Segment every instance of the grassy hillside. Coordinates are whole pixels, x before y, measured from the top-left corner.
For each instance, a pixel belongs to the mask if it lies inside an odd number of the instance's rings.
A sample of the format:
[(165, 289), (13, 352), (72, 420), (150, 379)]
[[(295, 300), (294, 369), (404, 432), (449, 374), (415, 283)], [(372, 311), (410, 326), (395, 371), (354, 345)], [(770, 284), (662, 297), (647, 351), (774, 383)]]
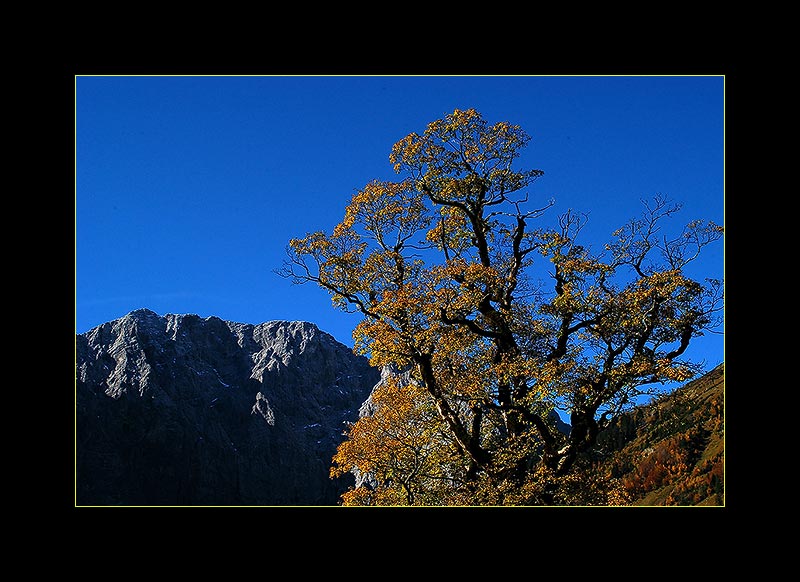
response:
[(620, 484), (627, 504), (645, 506), (724, 505), (724, 363), (714, 370), (650, 404), (639, 407), (616, 420), (598, 439), (599, 449), (593, 459), (594, 469)]

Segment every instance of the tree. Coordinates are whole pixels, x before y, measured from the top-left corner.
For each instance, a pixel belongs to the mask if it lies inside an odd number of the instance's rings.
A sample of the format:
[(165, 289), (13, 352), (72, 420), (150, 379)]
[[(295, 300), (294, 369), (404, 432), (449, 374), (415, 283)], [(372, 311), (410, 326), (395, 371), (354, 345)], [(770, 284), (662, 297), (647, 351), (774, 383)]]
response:
[(453, 503), (451, 492), (459, 489), (463, 483), (463, 471), (455, 473), (442, 471), (443, 467), (458, 468), (460, 461), (457, 446), (423, 389), (406, 374), (386, 376), (370, 396), (371, 413), (363, 417), (350, 428), (348, 441), (343, 442), (333, 459), (332, 478), (350, 471), (367, 476), (374, 486), (359, 487), (344, 494), (343, 503), (350, 505), (379, 504), (435, 505), (448, 496)]
[[(389, 383), (379, 399), (394, 408), (392, 421), (378, 412), (355, 423), (336, 457), (333, 473), (349, 470), (372, 474), (374, 487), (349, 494), (350, 501), (382, 503), (552, 504), (569, 502), (558, 487), (569, 476), (580, 454), (588, 450), (611, 418), (656, 384), (692, 378), (702, 367), (683, 358), (692, 339), (719, 325), (723, 298), (721, 281), (696, 282), (685, 275), (685, 267), (707, 245), (722, 237), (722, 228), (710, 222), (691, 221), (676, 238), (664, 237), (660, 226), (680, 209), (661, 195), (645, 205), (644, 213), (615, 232), (614, 239), (597, 254), (576, 242), (586, 217), (571, 210), (558, 217), (555, 227), (532, 229), (532, 224), (547, 215), (554, 202), (530, 206), (527, 190), (544, 172), (514, 169), (514, 163), (531, 138), (519, 127), (503, 121), (490, 126), (476, 110), (458, 110), (395, 143), (389, 158), (401, 181), (372, 181), (356, 193), (332, 233), (317, 232), (290, 241), (282, 274), (299, 283), (313, 282), (329, 292), (336, 307), (363, 315), (354, 332), (355, 350), (370, 357), (371, 365), (405, 370), (412, 383)], [(410, 439), (428, 460), (423, 478), (407, 442), (391, 437), (386, 428), (405, 424), (418, 427)], [(567, 436), (556, 430), (553, 409), (569, 410), (571, 430)], [(373, 431), (383, 440), (364, 438)]]

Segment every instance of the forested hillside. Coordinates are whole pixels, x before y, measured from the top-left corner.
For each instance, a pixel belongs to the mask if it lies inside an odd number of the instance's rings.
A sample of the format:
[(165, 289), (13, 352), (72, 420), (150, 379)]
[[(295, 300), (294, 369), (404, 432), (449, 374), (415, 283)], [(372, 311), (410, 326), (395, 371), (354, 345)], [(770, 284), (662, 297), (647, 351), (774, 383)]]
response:
[(724, 364), (719, 364), (714, 370), (668, 395), (618, 418), (614, 424), (601, 434), (598, 440), (598, 452), (593, 456), (594, 466), (599, 473), (618, 481), (625, 504), (651, 506), (724, 505)]

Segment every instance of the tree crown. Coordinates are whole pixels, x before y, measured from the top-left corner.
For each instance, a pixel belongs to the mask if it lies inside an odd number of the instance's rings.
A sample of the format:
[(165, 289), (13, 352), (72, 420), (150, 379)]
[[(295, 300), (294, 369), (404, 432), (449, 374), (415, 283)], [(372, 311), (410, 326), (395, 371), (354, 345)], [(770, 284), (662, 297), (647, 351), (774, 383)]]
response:
[[(661, 224), (680, 209), (661, 195), (646, 203), (643, 214), (620, 228), (598, 254), (577, 242), (586, 218), (570, 210), (558, 217), (555, 227), (530, 228), (554, 203), (530, 205), (528, 188), (544, 173), (540, 170), (518, 170), (512, 166), (531, 138), (520, 128), (505, 121), (489, 125), (476, 110), (457, 111), (429, 124), (422, 134), (412, 133), (395, 144), (389, 157), (401, 181), (371, 181), (353, 196), (341, 221), (329, 235), (319, 231), (291, 241), (283, 274), (301, 283), (314, 282), (331, 293), (335, 306), (364, 316), (354, 331), (356, 350), (369, 356), (375, 367), (393, 366), (408, 372), (413, 384), (390, 383), (374, 396), (395, 409), (392, 415), (377, 412), (356, 422), (336, 458), (338, 471), (355, 470), (377, 474), (380, 487), (351, 494), (347, 499), (392, 502), (556, 502), (556, 483), (567, 476), (581, 453), (589, 450), (608, 420), (655, 384), (688, 379), (701, 368), (683, 357), (692, 339), (719, 325), (722, 300), (721, 281), (696, 282), (685, 275), (685, 266), (722, 235), (722, 228), (710, 222), (692, 221), (675, 238), (664, 237)], [(406, 434), (403, 440), (364, 438), (371, 431), (392, 435), (404, 423), (425, 428)], [(557, 431), (552, 413), (555, 406), (570, 412), (570, 435)], [(437, 459), (438, 474), (420, 478), (422, 458)], [(396, 463), (410, 450), (413, 462)]]

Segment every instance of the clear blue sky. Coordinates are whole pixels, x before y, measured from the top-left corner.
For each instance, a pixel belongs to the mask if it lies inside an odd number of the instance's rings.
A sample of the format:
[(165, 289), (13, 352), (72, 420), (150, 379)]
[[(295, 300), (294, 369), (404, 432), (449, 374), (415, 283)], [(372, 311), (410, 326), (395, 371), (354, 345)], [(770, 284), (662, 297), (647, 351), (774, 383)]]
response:
[[(702, 217), (724, 225), (724, 76), (78, 76), (75, 80), (76, 158), (75, 226), (76, 248), (76, 330), (78, 334), (144, 306), (158, 313), (192, 313), (252, 324), (278, 319), (311, 321), (349, 346), (357, 317), (333, 309), (326, 292), (310, 285), (295, 286), (272, 271), (280, 268), (288, 239), (316, 230), (332, 230), (354, 192), (373, 179), (397, 179), (388, 160), (392, 144), (453, 110), (474, 107), (490, 122), (507, 121), (519, 125), (533, 137), (518, 167), (545, 171), (530, 190), (532, 201), (556, 199), (551, 218), (569, 207), (590, 214), (584, 242), (601, 246), (613, 230), (642, 211), (640, 200), (661, 192), (684, 206), (679, 223)], [(696, 266), (695, 276), (723, 278), (724, 248), (720, 241)], [(713, 365), (724, 360), (722, 335), (705, 337), (691, 353)]]

